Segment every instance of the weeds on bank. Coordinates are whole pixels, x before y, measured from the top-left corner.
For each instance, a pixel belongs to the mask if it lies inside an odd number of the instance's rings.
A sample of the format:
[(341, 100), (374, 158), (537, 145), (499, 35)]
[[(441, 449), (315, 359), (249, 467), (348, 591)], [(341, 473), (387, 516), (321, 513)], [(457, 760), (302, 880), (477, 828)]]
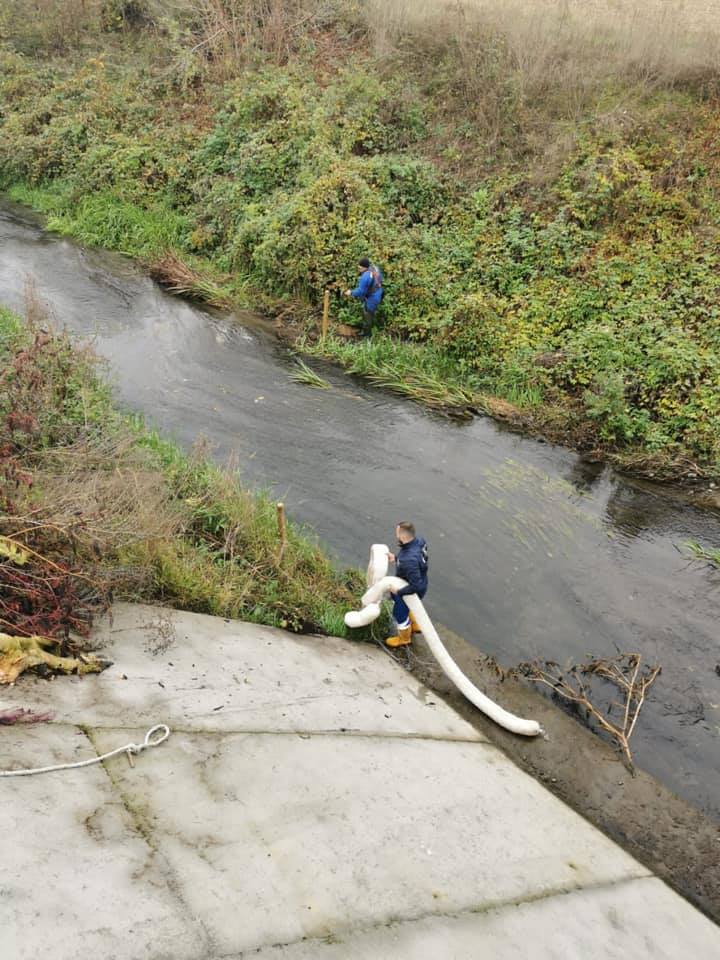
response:
[[(78, 649), (70, 634), (87, 634), (94, 615), (105, 608), (113, 597), (164, 603), (186, 609), (304, 631), (346, 634), (343, 618), (365, 588), (359, 571), (338, 572), (309, 533), (290, 522), (284, 549), (280, 550), (275, 505), (267, 495), (251, 493), (241, 486), (236, 469), (215, 467), (201, 448), (190, 455), (113, 409), (110, 392), (101, 379), (93, 355), (52, 330), (37, 301), (32, 300), (26, 325), (5, 310), (0, 312), (0, 513), (0, 630), (23, 636), (40, 635), (58, 640), (63, 654), (74, 654)], [(371, 631), (352, 633), (361, 638)]]
[[(359, 256), (371, 254), (386, 270), (385, 329), (412, 361), (367, 356), (368, 347), (332, 347), (340, 360), (377, 382), (436, 407), (465, 408), (467, 391), (527, 408), (564, 411), (569, 429), (582, 420), (584, 443), (616, 457), (657, 462), (663, 474), (690, 459), (711, 473), (720, 471), (720, 347), (718, 340), (720, 189), (719, 122), (714, 100), (720, 87), (720, 33), (701, 3), (695, 10), (650, 0), (656, 30), (647, 33), (647, 3), (567, 2), (367, 3), (285, 0), (122, 5), (122, 16), (106, 18), (100, 0), (83, 3), (72, 31), (58, 32), (64, 4), (43, 0), (43, 18), (27, 17), (27, 0), (11, 0), (0, 26), (7, 43), (0, 53), (0, 183), (50, 216), (50, 225), (84, 240), (151, 260), (170, 288), (217, 303), (259, 290), (270, 300), (296, 303), (303, 318), (317, 313), (325, 289), (336, 290), (352, 276)], [(351, 323), (358, 306), (336, 298), (333, 321)]]
[[(88, 431), (93, 417), (107, 402), (101, 388), (92, 389), (91, 359), (85, 352), (73, 352), (66, 338), (52, 335), (43, 323), (39, 305), (34, 299), (29, 304), (30, 324), (25, 328), (6, 312), (0, 313), (0, 342), (2, 346), (0, 385), (0, 527), (3, 549), (0, 553), (0, 631), (26, 637), (42, 636), (66, 641), (70, 631), (86, 635), (93, 611), (106, 606), (112, 589), (111, 579), (101, 570), (93, 549), (95, 540), (79, 510), (71, 509), (69, 518), (61, 519), (52, 500), (41, 501), (38, 482), (49, 449), (65, 450), (77, 443), (81, 434)], [(12, 662), (3, 665), (6, 676), (12, 676)], [(76, 494), (83, 497), (86, 491), (80, 488)]]
[(161, 256), (170, 248), (183, 248), (187, 231), (187, 219), (160, 202), (143, 205), (123, 200), (109, 191), (88, 194), (80, 185), (61, 181), (50, 186), (15, 185), (7, 192), (12, 200), (32, 206), (47, 215), (47, 228), (58, 233), (71, 236), (85, 244), (115, 250), (130, 256), (145, 258)]
[(292, 373), (291, 378), (294, 382), (302, 383), (320, 389), (330, 389), (330, 384), (309, 367), (301, 359), (296, 358), (296, 370)]
[(696, 541), (691, 540), (684, 543), (695, 559), (705, 561), (716, 567), (720, 568), (720, 550), (706, 547)]
[(412, 346), (388, 337), (377, 334), (359, 343), (350, 342), (332, 337), (313, 343), (306, 339), (298, 341), (297, 348), (308, 354), (334, 360), (339, 363), (349, 372), (360, 376), (372, 383), (431, 407), (442, 410), (466, 411), (473, 403), (473, 390), (454, 381), (456, 374), (450, 362), (439, 353), (426, 346)]
[(160, 598), (184, 608), (246, 619), (300, 631), (319, 629), (325, 632), (329, 623), (335, 624), (363, 591), (362, 581), (354, 570), (339, 575), (309, 534), (290, 524), (284, 551), (280, 552), (275, 503), (263, 493), (252, 493), (240, 486), (236, 472), (231, 468), (223, 470), (210, 463), (201, 448), (189, 457), (153, 433), (145, 433), (139, 442), (158, 459), (174, 498), (183, 503), (187, 511), (181, 543), (169, 542), (144, 554), (153, 569)]

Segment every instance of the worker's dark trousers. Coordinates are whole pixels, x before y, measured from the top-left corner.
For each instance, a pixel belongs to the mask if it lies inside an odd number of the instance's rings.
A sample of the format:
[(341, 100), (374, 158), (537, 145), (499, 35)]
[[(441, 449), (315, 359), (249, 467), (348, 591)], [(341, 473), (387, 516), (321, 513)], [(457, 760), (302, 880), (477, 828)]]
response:
[[(390, 593), (393, 600), (393, 616), (399, 628), (409, 626), (410, 620), (410, 611), (403, 597)], [(425, 595), (426, 591), (421, 591), (416, 595), (422, 599)]]
[(375, 311), (370, 311), (363, 307), (363, 323), (361, 329), (361, 333), (366, 336), (370, 336), (375, 323)]

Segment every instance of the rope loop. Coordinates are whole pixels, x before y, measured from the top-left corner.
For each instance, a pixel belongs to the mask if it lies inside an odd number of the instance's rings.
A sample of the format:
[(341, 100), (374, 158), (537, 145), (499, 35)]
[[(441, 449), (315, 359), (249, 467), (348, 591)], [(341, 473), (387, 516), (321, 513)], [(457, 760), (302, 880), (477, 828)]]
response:
[[(143, 750), (152, 747), (156, 747), (160, 745), (168, 739), (170, 735), (170, 730), (167, 725), (162, 723), (154, 726), (148, 730), (145, 736), (144, 741), (139, 750)], [(155, 735), (160, 732), (159, 736)]]
[(148, 730), (141, 744), (130, 743), (102, 755), (81, 761), (38, 768), (24, 769), (4, 771), (0, 769), (0, 778), (27, 776), (64, 770), (76, 769), (93, 765), (104, 761), (125, 752), (129, 760), (132, 755), (137, 755), (147, 749), (159, 746), (169, 738), (171, 732), (169, 727), (165, 724), (157, 724)]

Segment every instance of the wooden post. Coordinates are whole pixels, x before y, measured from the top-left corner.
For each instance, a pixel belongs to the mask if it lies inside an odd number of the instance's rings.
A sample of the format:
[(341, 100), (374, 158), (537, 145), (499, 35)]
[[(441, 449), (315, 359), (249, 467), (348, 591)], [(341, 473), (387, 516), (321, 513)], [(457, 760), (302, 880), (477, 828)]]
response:
[(328, 332), (329, 318), (329, 312), (330, 292), (327, 288), (324, 292), (322, 324), (322, 340), (326, 338)]
[(278, 564), (282, 561), (287, 542), (285, 509), (283, 502), (277, 502), (277, 517), (280, 546), (278, 558)]

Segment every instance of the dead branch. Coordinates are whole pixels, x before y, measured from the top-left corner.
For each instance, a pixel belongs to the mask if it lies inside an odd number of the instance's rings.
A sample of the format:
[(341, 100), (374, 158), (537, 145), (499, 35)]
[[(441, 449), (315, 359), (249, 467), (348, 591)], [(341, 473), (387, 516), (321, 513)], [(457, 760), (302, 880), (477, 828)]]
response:
[[(634, 730), (648, 690), (661, 671), (660, 665), (642, 665), (640, 653), (626, 653), (610, 659), (594, 659), (586, 663), (563, 668), (555, 662), (538, 660), (522, 663), (509, 672), (550, 688), (554, 694), (584, 710), (586, 717), (592, 717), (619, 747), (629, 770), (635, 772), (629, 742)], [(593, 701), (597, 693), (592, 686), (592, 680), (596, 676), (614, 686), (621, 695), (621, 703), (612, 700), (605, 711)], [(614, 707), (620, 707), (620, 721), (610, 719)]]

